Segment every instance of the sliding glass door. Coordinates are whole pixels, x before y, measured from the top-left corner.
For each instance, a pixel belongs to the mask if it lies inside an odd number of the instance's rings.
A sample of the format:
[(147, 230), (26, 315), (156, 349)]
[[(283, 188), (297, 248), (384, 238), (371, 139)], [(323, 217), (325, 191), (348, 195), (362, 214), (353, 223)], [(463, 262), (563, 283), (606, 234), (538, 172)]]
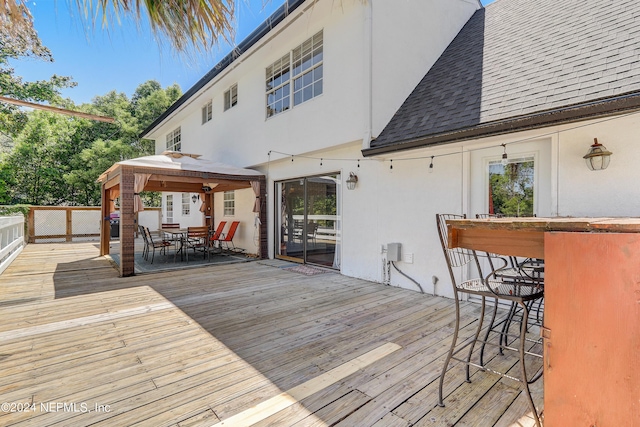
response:
[(279, 197), (276, 204), (276, 253), (279, 258), (292, 259), (299, 262), (321, 265), (336, 268), (340, 268), (340, 181), (340, 174), (306, 177), (276, 183), (276, 193)]

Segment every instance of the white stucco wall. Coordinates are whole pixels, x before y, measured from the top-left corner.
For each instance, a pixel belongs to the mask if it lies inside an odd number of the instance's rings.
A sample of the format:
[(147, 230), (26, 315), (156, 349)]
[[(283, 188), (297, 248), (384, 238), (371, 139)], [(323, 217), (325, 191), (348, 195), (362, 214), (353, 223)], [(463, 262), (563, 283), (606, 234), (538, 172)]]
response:
[[(357, 189), (342, 192), (342, 274), (380, 282), (384, 279), (382, 245), (392, 242), (401, 242), (404, 254), (413, 253), (413, 263), (399, 262), (398, 267), (419, 282), (427, 293), (433, 293), (432, 276), (438, 277), (435, 294), (452, 297), (449, 275), (439, 242), (435, 221), (436, 213), (474, 214), (487, 212), (488, 194), (486, 161), (501, 158), (504, 142), (510, 158), (528, 155), (535, 156), (535, 213), (540, 216), (638, 216), (640, 208), (637, 185), (640, 180), (640, 169), (635, 164), (640, 157), (640, 146), (633, 140), (640, 129), (640, 114), (583, 122), (427, 149), (418, 149), (374, 159), (362, 159), (358, 169), (356, 159), (361, 158), (360, 147), (357, 141), (336, 149), (312, 153), (312, 157), (323, 157), (322, 169), (317, 159), (297, 158), (271, 162), (269, 166), (269, 221), (273, 224), (273, 181), (332, 171), (341, 171), (343, 183), (350, 171), (356, 172), (359, 178)], [(613, 153), (609, 169), (597, 172), (589, 171), (582, 157), (593, 142), (594, 136)], [(390, 284), (416, 290), (416, 285), (392, 269)], [(433, 173), (428, 172), (431, 155), (435, 156)], [(270, 242), (274, 238), (270, 228)]]
[(214, 222), (216, 229), (220, 221), (226, 221), (227, 223), (224, 230), (225, 234), (233, 221), (240, 221), (240, 224), (233, 239), (233, 243), (236, 247), (244, 249), (246, 254), (257, 254), (259, 251), (259, 230), (256, 226), (255, 220), (256, 214), (252, 212), (255, 200), (255, 195), (252, 189), (235, 190), (235, 215), (224, 215), (223, 207), (224, 193), (214, 193)]
[(173, 195), (173, 223), (179, 223), (182, 229), (191, 226), (201, 226), (205, 224), (204, 214), (199, 210), (202, 202), (198, 199), (194, 204), (191, 199), (193, 195), (200, 196), (198, 193), (189, 193), (190, 214), (186, 215), (182, 215), (182, 193), (172, 192), (170, 193), (162, 193), (162, 211), (161, 222), (168, 222), (166, 207), (167, 207), (166, 198), (169, 194)]
[[(248, 166), (266, 162), (268, 151), (274, 149), (285, 152), (301, 153), (362, 138), (363, 120), (362, 101), (364, 88), (362, 79), (363, 57), (363, 5), (359, 2), (335, 2), (326, 0), (302, 5), (260, 43), (240, 58), (214, 80), (210, 86), (186, 103), (178, 114), (148, 136), (156, 140), (156, 152), (165, 151), (166, 134), (181, 125), (183, 152), (202, 154), (207, 158), (238, 166)], [(270, 118), (266, 119), (265, 68), (323, 29), (323, 94)], [(238, 83), (238, 104), (223, 112), (224, 92)], [(201, 108), (211, 99), (213, 103), (213, 120), (201, 125)]]

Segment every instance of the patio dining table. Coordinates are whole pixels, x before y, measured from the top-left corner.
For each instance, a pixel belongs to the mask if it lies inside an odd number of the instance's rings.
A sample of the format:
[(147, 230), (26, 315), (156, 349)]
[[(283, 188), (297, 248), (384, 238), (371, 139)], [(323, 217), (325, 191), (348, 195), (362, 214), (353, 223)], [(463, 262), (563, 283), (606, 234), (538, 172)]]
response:
[(181, 262), (184, 258), (183, 248), (184, 244), (184, 240), (186, 236), (187, 232), (187, 228), (159, 228), (160, 233), (165, 234), (171, 235), (171, 238), (180, 243), (178, 248), (176, 245), (176, 256), (179, 252)]
[(575, 426), (640, 426), (640, 277), (640, 218), (500, 218), (447, 220), (450, 248), (459, 247), (507, 255), (545, 259), (545, 297), (543, 337), (544, 353), (544, 427)]

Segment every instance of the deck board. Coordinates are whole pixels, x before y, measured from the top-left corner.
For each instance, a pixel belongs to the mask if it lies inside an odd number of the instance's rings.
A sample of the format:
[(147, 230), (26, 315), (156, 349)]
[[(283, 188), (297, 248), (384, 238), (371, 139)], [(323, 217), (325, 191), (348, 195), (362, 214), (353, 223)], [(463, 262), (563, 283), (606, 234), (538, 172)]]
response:
[[(463, 368), (452, 362), (445, 381), (445, 408), (437, 407), (438, 378), (453, 333), (454, 301), (329, 273), (307, 276), (260, 262), (219, 265), (121, 278), (109, 260), (98, 255), (98, 247), (92, 243), (30, 244), (0, 277), (0, 374), (0, 393), (5, 401), (36, 403), (35, 412), (0, 412), (0, 426), (164, 426), (171, 427), (233, 425), (224, 421), (247, 420), (254, 426), (363, 426), (390, 427), (446, 425), (493, 425), (500, 427), (530, 423), (529, 409), (516, 382), (475, 371), (470, 385), (465, 382)], [(461, 339), (473, 335), (479, 308), (473, 303), (462, 303)], [(54, 402), (102, 405), (102, 411), (41, 410), (40, 405)], [(396, 346), (393, 351), (362, 366), (353, 364), (371, 352), (389, 345)], [(510, 368), (516, 359), (493, 355), (497, 367)], [(542, 402), (542, 381), (532, 387), (537, 404)], [(291, 400), (276, 397), (293, 391)], [(332, 380), (333, 372), (345, 372)]]

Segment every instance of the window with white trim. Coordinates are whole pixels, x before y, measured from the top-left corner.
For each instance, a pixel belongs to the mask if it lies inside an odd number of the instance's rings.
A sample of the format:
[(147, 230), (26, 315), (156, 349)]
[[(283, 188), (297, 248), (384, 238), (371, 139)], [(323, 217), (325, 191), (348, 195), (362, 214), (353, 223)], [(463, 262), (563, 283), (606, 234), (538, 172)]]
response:
[(235, 215), (235, 191), (231, 190), (233, 191), (225, 191), (224, 194), (224, 216), (231, 216)]
[(238, 92), (238, 88), (237, 84), (234, 84), (231, 88), (224, 93), (224, 111), (225, 111), (231, 108), (236, 105), (237, 105)]
[(212, 120), (212, 101), (210, 101), (203, 107), (202, 108), (202, 124), (204, 124)]
[(166, 149), (169, 151), (181, 151), (181, 126), (172, 131), (167, 134), (166, 139)]
[(166, 222), (169, 223), (173, 223), (173, 195), (169, 194), (166, 197), (165, 214)]
[(186, 216), (190, 215), (190, 194), (188, 193), (182, 193), (182, 216)]
[(534, 175), (535, 167), (533, 155), (524, 157), (509, 159), (505, 162), (497, 160), (495, 161), (490, 161), (488, 166), (489, 182), (488, 194), (489, 198), (489, 213), (513, 217), (526, 217), (533, 216), (534, 212)]
[[(313, 98), (323, 93), (323, 30), (313, 36), (266, 68), (266, 116), (271, 117)], [(293, 86), (293, 100), (290, 98)]]

